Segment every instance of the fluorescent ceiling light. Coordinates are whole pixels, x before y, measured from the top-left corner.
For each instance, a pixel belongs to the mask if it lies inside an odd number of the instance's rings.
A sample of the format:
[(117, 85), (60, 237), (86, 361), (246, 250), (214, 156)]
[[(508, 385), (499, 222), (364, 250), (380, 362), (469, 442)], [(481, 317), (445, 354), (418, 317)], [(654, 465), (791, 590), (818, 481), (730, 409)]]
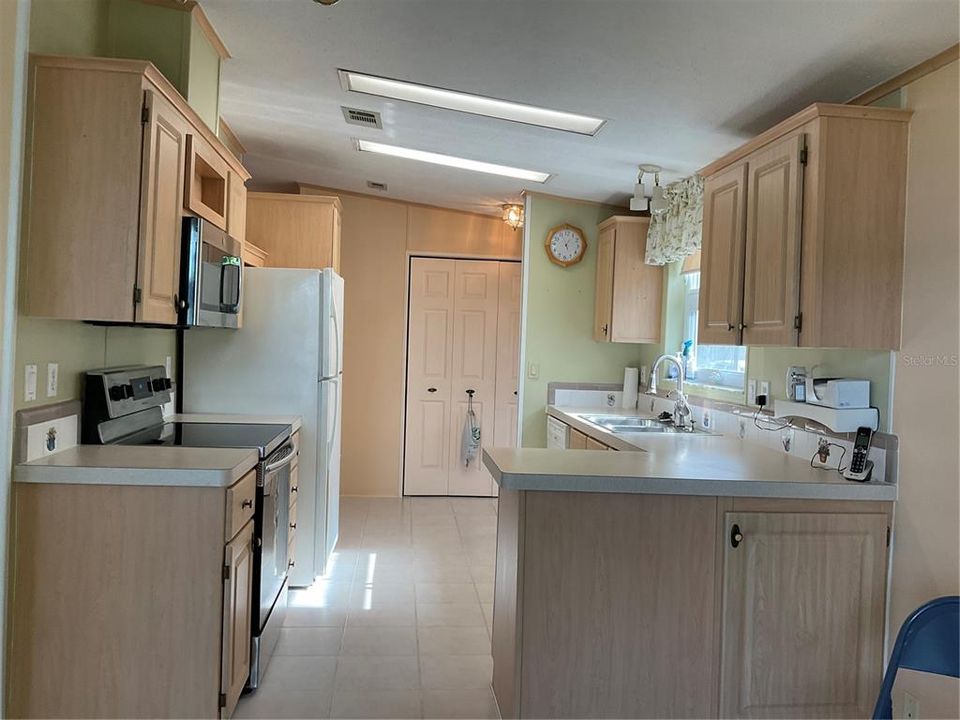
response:
[(481, 96), (343, 70), (339, 70), (341, 84), (344, 90), (394, 99), (463, 112), (591, 136), (596, 134), (606, 121), (602, 119)]
[(550, 173), (539, 172), (430, 152), (359, 139), (355, 142), (358, 150), (425, 162), (456, 168), (510, 177), (540, 183), (544, 183), (551, 177)]

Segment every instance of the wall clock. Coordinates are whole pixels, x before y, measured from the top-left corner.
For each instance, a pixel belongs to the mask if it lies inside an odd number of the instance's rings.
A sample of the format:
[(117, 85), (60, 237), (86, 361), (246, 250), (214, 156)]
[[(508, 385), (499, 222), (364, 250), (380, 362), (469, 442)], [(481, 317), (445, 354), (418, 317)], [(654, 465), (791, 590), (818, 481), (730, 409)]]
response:
[(562, 267), (568, 267), (581, 261), (587, 249), (587, 244), (584, 233), (580, 228), (567, 224), (563, 224), (549, 230), (544, 245), (549, 259), (554, 263)]

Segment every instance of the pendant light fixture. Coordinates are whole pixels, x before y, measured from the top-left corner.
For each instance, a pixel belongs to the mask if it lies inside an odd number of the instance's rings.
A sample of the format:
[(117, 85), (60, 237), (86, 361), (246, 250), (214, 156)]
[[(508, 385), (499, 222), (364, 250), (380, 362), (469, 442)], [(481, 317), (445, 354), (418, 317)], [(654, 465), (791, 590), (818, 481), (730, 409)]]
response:
[[(631, 211), (640, 212), (650, 211), (655, 213), (654, 202), (658, 202), (663, 205), (663, 196), (660, 184), (659, 175), (662, 169), (660, 166), (652, 164), (640, 164), (638, 170), (638, 175), (630, 205)], [(644, 174), (654, 175), (654, 185), (649, 195), (643, 179)]]
[(502, 220), (506, 223), (513, 229), (517, 229), (523, 226), (524, 222), (524, 206), (520, 204), (515, 204), (511, 203), (502, 205)]

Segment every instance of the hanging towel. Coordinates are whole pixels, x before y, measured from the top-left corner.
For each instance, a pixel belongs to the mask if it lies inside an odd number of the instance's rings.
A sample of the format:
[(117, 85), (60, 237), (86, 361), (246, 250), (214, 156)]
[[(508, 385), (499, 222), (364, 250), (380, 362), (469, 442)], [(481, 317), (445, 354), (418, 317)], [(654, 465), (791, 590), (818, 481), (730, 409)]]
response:
[(461, 460), (465, 467), (470, 467), (470, 463), (476, 458), (480, 447), (481, 437), (481, 430), (475, 413), (473, 409), (473, 400), (471, 395), (468, 400), (468, 405), (462, 434), (461, 451)]

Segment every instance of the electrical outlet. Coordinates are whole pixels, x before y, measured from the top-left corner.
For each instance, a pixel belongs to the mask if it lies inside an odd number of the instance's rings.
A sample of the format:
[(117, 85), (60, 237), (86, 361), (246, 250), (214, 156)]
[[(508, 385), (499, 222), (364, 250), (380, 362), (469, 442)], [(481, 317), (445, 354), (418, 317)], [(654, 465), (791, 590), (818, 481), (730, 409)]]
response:
[(172, 360), (171, 356), (165, 356), (164, 366), (165, 368), (166, 377), (172, 378)]
[(37, 364), (29, 364), (24, 367), (25, 369), (24, 402), (36, 401), (37, 397)]
[(528, 379), (534, 380), (539, 379), (540, 371), (539, 364), (535, 363), (529, 363), (528, 368), (527, 375)]
[(904, 698), (903, 717), (907, 720), (918, 720), (920, 716), (919, 713), (919, 700), (908, 692), (904, 692)]
[(749, 379), (748, 383), (748, 387), (747, 404), (751, 406), (756, 404), (757, 388), (757, 381), (754, 379)]
[(47, 363), (47, 379), (46, 396), (49, 398), (56, 397), (58, 390), (58, 375), (59, 368), (58, 363)]
[(759, 394), (767, 396), (769, 403), (770, 395), (770, 386), (769, 381), (763, 380), (759, 384)]

